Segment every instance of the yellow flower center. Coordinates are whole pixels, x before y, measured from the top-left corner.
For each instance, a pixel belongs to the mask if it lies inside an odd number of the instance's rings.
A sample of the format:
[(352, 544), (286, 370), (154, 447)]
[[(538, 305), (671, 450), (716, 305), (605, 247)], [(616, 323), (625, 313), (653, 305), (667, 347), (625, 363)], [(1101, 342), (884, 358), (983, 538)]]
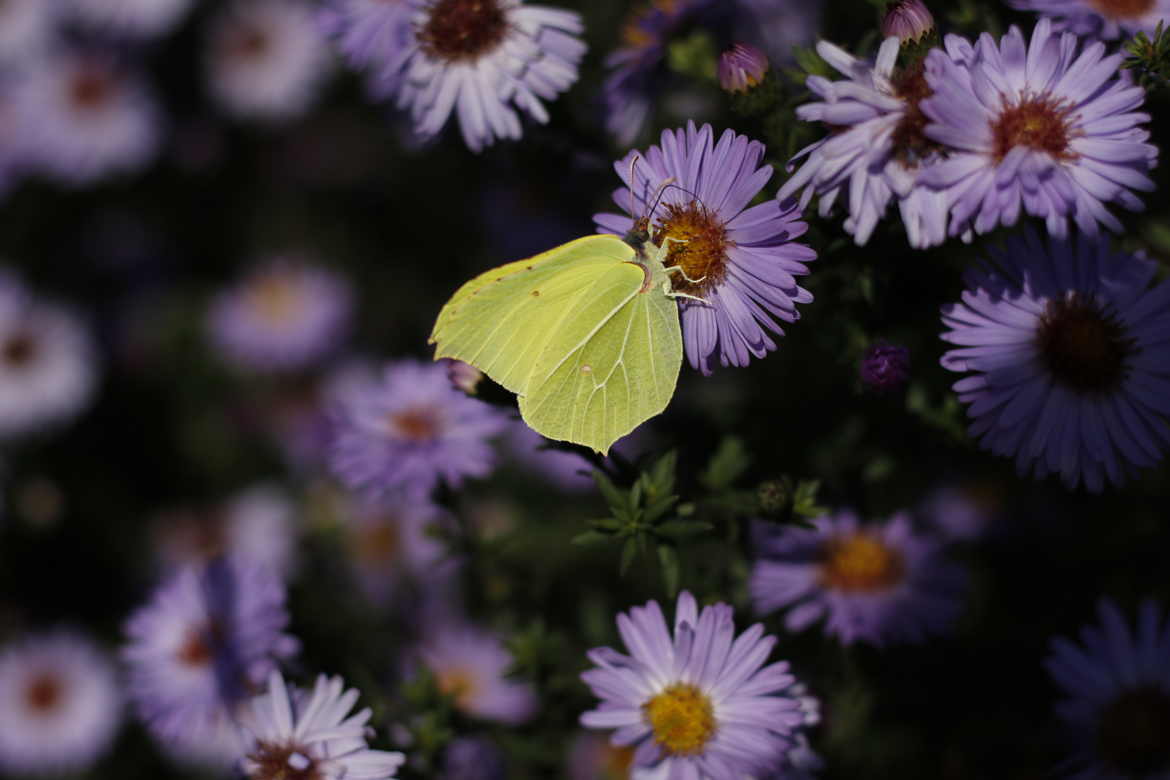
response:
[(438, 672), (436, 683), (440, 692), (453, 698), (457, 707), (463, 710), (468, 710), (479, 689), (479, 685), (477, 679), (469, 670), (459, 667)]
[(660, 219), (654, 234), (654, 243), (659, 246), (668, 245), (666, 266), (681, 266), (683, 273), (671, 276), (674, 291), (700, 296), (707, 289), (719, 283), (726, 275), (728, 241), (724, 224), (718, 217), (695, 200), (685, 205), (668, 204), (664, 207), (666, 215)]
[(873, 591), (887, 588), (902, 580), (904, 573), (904, 564), (901, 554), (869, 534), (857, 533), (846, 537), (838, 538), (828, 543), (822, 567), (822, 578), (825, 585), (834, 589), (849, 591)]
[(694, 686), (682, 683), (674, 683), (642, 705), (645, 716), (651, 727), (655, 739), (664, 750), (673, 755), (699, 755), (716, 730), (716, 723), (710, 699)]
[(636, 48), (644, 48), (654, 43), (657, 39), (656, 35), (648, 29), (654, 24), (654, 18), (659, 14), (667, 16), (673, 15), (677, 11), (678, 0), (652, 0), (647, 6), (638, 9), (632, 13), (629, 19), (624, 25), (622, 31), (622, 40), (626, 46)]

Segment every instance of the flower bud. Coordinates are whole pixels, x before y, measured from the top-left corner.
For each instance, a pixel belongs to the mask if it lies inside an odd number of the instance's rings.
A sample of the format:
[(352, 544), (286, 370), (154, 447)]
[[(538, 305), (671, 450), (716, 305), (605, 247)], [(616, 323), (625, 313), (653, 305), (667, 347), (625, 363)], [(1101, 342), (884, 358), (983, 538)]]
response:
[(903, 42), (917, 42), (934, 30), (934, 21), (931, 13), (921, 0), (896, 0), (888, 6), (881, 24), (881, 31), (883, 38), (896, 36)]
[(758, 49), (750, 45), (738, 43), (721, 55), (718, 64), (718, 75), (720, 84), (723, 89), (731, 93), (745, 92), (759, 84), (765, 76), (769, 68), (767, 57)]
[(464, 362), (452, 359), (448, 361), (447, 372), (452, 385), (469, 395), (475, 395), (477, 386), (483, 378), (483, 373), (478, 369)]
[(862, 359), (860, 366), (860, 376), (863, 383), (871, 389), (882, 392), (896, 390), (908, 381), (910, 368), (909, 350), (904, 347), (881, 342), (877, 342), (868, 349)]

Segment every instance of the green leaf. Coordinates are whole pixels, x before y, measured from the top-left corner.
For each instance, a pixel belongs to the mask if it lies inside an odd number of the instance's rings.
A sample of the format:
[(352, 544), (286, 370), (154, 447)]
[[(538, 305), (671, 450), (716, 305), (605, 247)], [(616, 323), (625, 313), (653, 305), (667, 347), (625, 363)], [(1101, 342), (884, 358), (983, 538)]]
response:
[(714, 528), (713, 524), (705, 521), (697, 520), (686, 520), (677, 519), (667, 521), (654, 527), (654, 531), (657, 535), (675, 539), (696, 536), (708, 532)]
[(571, 541), (572, 544), (582, 546), (591, 546), (606, 543), (613, 539), (613, 536), (596, 530), (588, 530), (573, 537)]
[(636, 537), (630, 537), (625, 543), (622, 550), (619, 571), (620, 575), (624, 577), (633, 561), (636, 555), (638, 548), (638, 542)]
[(750, 466), (751, 460), (741, 440), (735, 437), (727, 437), (722, 440), (701, 476), (700, 481), (704, 486), (713, 491), (720, 491), (728, 488), (745, 473)]
[(658, 557), (662, 572), (664, 585), (668, 595), (672, 598), (678, 593), (680, 575), (680, 563), (677, 551), (673, 546), (666, 544), (660, 544), (657, 548)]
[(620, 509), (624, 509), (626, 505), (626, 497), (603, 472), (595, 470), (592, 474), (595, 482), (606, 501), (615, 512)]

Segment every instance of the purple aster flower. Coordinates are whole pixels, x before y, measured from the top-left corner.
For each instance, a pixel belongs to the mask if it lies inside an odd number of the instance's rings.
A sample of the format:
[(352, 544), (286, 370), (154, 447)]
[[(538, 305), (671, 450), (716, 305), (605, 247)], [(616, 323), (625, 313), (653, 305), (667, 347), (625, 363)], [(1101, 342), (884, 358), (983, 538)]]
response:
[(1052, 19), (1056, 29), (1070, 31), (1077, 35), (1110, 40), (1141, 31), (1154, 32), (1159, 22), (1170, 23), (1170, 0), (1008, 0), (1010, 5), (1020, 10), (1035, 11)]
[[(795, 305), (812, 302), (812, 295), (798, 285), (795, 277), (807, 274), (806, 264), (817, 257), (811, 248), (794, 241), (808, 229), (795, 205), (773, 199), (749, 208), (750, 200), (766, 185), (772, 174), (771, 166), (760, 166), (765, 146), (727, 129), (716, 143), (710, 125), (697, 129), (692, 121), (685, 130), (663, 131), (660, 146), (651, 146), (645, 154), (633, 151), (614, 165), (625, 186), (614, 193), (614, 201), (631, 216), (604, 213), (593, 216), (599, 231), (624, 235), (645, 219), (655, 244), (670, 240), (667, 264), (681, 266), (683, 273), (672, 276), (675, 290), (704, 300), (679, 299), (685, 352), (692, 367), (709, 376), (715, 356), (723, 366), (747, 366), (752, 356), (759, 358), (777, 347), (767, 331), (784, 335), (776, 320), (793, 323), (800, 317)], [(669, 179), (675, 186), (662, 187)]]
[(311, 692), (288, 687), (278, 671), (274, 670), (268, 675), (268, 692), (253, 699), (241, 719), (244, 749), (240, 769), (249, 780), (289, 780), (296, 777), (317, 780), (391, 780), (405, 760), (403, 753), (368, 749), (367, 739), (373, 732), (367, 725), (372, 713), (368, 707), (350, 715), (360, 694), (356, 689), (346, 690), (342, 678), (319, 676)]
[(910, 377), (910, 359), (909, 350), (905, 347), (880, 341), (868, 347), (860, 362), (859, 371), (861, 380), (868, 388), (881, 392), (886, 392), (902, 388)]
[(223, 292), (211, 303), (207, 317), (207, 328), (213, 344), (226, 361), (242, 370), (267, 371), (303, 369), (323, 359), (343, 341), (348, 332), (353, 306), (351, 287), (346, 279), (338, 274), (288, 257), (278, 257), (268, 261), (235, 286)]
[(763, 80), (769, 69), (767, 57), (757, 48), (747, 44), (737, 43), (720, 55), (718, 66), (718, 76), (721, 87), (726, 91), (734, 93), (748, 91)]
[(288, 622), (283, 582), (263, 568), (244, 561), (220, 558), (204, 567), (191, 567), (181, 570), (154, 593), (149, 603), (133, 614), (125, 626), (129, 641), (121, 653), (128, 669), (128, 694), (142, 720), (166, 749), (181, 759), (225, 766), (239, 758), (243, 745), (235, 722), (243, 703), (252, 697), (281, 660), (294, 655), (299, 647), (297, 641), (283, 632)]
[(372, 378), (343, 392), (333, 408), (333, 428), (330, 464), (335, 474), (350, 488), (357, 489), (378, 500), (396, 492), (424, 498), (441, 480), (457, 488), (465, 477), (485, 476), (494, 465), (495, 455), (488, 440), (506, 429), (509, 420), (498, 410), (462, 393), (450, 385), (445, 365), (405, 360), (388, 364), (380, 378)]
[(28, 132), (22, 143), (31, 168), (67, 185), (77, 186), (88, 185), (101, 178), (140, 171), (153, 160), (160, 144), (162, 119), (154, 98), (139, 76), (116, 62), (113, 55), (81, 50), (61, 50), (46, 56), (16, 82), (15, 95)]
[(88, 332), (76, 314), (55, 304), (38, 300), (11, 274), (0, 269), (0, 439), (33, 433), (71, 419), (89, 403), (95, 390), (97, 376), (95, 348)]
[(0, 653), (0, 769), (7, 773), (56, 774), (85, 772), (110, 746), (122, 722), (122, 701), (113, 663), (88, 639), (66, 631), (51, 634), (28, 636), (5, 647)]
[(1119, 232), (1122, 224), (1105, 207), (1113, 201), (1132, 211), (1144, 208), (1132, 190), (1152, 190), (1155, 186), (1146, 174), (1156, 164), (1157, 148), (1147, 143), (1148, 132), (1141, 127), (1150, 117), (1140, 111), (1145, 94), (1120, 67), (1123, 54), (1105, 55), (1105, 45), (1096, 41), (1077, 53), (1077, 39), (1070, 33), (1054, 34), (1049, 20), (1043, 19), (1036, 25), (1029, 44), (1015, 26), (998, 43), (985, 33), (972, 50), (967, 42), (948, 35), (947, 50), (934, 49), (926, 57), (926, 79), (933, 92), (919, 103), (928, 120), (926, 136), (949, 147), (948, 157), (922, 173), (920, 183), (945, 193), (950, 205), (950, 235), (985, 233), (1000, 225), (1014, 225), (1021, 211), (1045, 220), (1050, 235), (1065, 238), (1070, 218), (1085, 234), (1096, 235), (1099, 223)]
[(64, 5), (70, 14), (85, 26), (99, 32), (136, 39), (155, 38), (166, 34), (174, 29), (190, 9), (193, 0), (64, 0)]
[(1079, 643), (1063, 638), (1054, 639), (1045, 666), (1066, 697), (1056, 708), (1069, 730), (1074, 752), (1064, 764), (1062, 775), (1077, 780), (1162, 780), (1170, 776), (1170, 618), (1154, 600), (1143, 602), (1133, 631), (1114, 602), (1103, 598), (1099, 604), (1100, 624), (1083, 627)]
[(881, 25), (881, 34), (885, 37), (896, 37), (903, 41), (919, 41), (934, 30), (934, 18), (922, 0), (897, 0), (885, 9)]
[(1000, 517), (1004, 502), (1003, 488), (997, 483), (987, 482), (959, 482), (943, 484), (931, 491), (919, 506), (915, 514), (924, 523), (947, 539), (953, 541), (971, 541), (986, 536)]
[(504, 754), (495, 743), (484, 737), (459, 737), (451, 742), (444, 751), (441, 780), (505, 780), (508, 769)]
[[(520, 110), (542, 124), (549, 119), (542, 101), (551, 101), (577, 81), (579, 63), (587, 47), (577, 36), (584, 30), (578, 13), (540, 5), (527, 5), (521, 0), (412, 0), (411, 32), (403, 49), (394, 47), (376, 75), (375, 90), (384, 95), (394, 95), (400, 108), (409, 109), (417, 134), (427, 137), (437, 134), (455, 111), (465, 144), (476, 152), (502, 138), (521, 138)], [(396, 29), (392, 34), (397, 44), (402, 34)]]
[(235, 0), (211, 23), (206, 51), (205, 66), (208, 91), (226, 112), (238, 118), (277, 122), (298, 118), (308, 111), (330, 69), (329, 49), (316, 23), (313, 8), (299, 0)]
[(944, 340), (958, 346), (942, 356), (943, 367), (971, 374), (953, 385), (973, 422), (969, 432), (987, 449), (999, 455), (1014, 456), (1020, 473), (1033, 472), (1038, 478), (1057, 473), (1070, 489), (1082, 482), (1095, 493), (1107, 482), (1119, 486), (1131, 470), (1157, 463), (1170, 439), (1166, 426), (1170, 403), (1170, 283), (1150, 287), (1157, 269), (1154, 262), (1111, 250), (1105, 242), (1042, 240), (1029, 230), (1010, 239), (1002, 251), (991, 253), (992, 266), (970, 270), (961, 302), (943, 307)]
[(433, 620), (416, 650), (422, 664), (434, 677), (439, 690), (453, 699), (455, 707), (466, 715), (512, 725), (526, 722), (536, 713), (539, 703), (532, 686), (508, 679), (505, 675), (513, 663), (513, 658), (496, 635), (466, 623), (457, 617), (445, 616)]
[(0, 4), (0, 62), (9, 65), (17, 64), (26, 58), (35, 59), (48, 48), (53, 39), (61, 8), (61, 3), (42, 0), (7, 0)]
[(961, 610), (966, 588), (965, 571), (945, 556), (945, 541), (928, 531), (916, 532), (907, 513), (899, 513), (882, 522), (862, 525), (852, 511), (844, 511), (815, 518), (812, 528), (766, 526), (760, 522), (755, 529), (755, 542), (760, 556), (753, 569), (749, 586), (755, 607), (761, 615), (786, 607), (785, 626), (791, 631), (801, 631), (822, 617), (826, 619), (824, 632), (837, 636), (845, 644), (863, 640), (877, 645), (917, 642), (948, 629)]
[(581, 724), (589, 728), (616, 729), (610, 739), (614, 745), (635, 745), (634, 767), (658, 769), (667, 780), (698, 778), (729, 780), (780, 769), (805, 720), (798, 701), (790, 692), (795, 682), (785, 661), (764, 665), (776, 640), (757, 623), (736, 638), (732, 607), (721, 603), (698, 610), (694, 596), (685, 591), (679, 595), (672, 633), (656, 600), (618, 615), (617, 626), (630, 656), (606, 647), (591, 649), (587, 656), (597, 666), (580, 677), (602, 701), (599, 707), (581, 715)]
[(447, 550), (442, 541), (431, 534), (433, 530), (450, 524), (451, 518), (439, 507), (428, 501), (400, 501), (389, 505), (342, 498), (345, 502), (342, 527), (351, 565), (360, 588), (373, 603), (385, 606), (404, 586), (426, 583), (427, 588), (438, 587), (457, 572), (457, 562), (447, 556)]
[(415, 38), (414, 19), (419, 3), (415, 0), (325, 0), (318, 14), (318, 23), (323, 33), (334, 41), (336, 47), (351, 68), (368, 71), (372, 82), (387, 92), (397, 88), (403, 71), (412, 52), (412, 44)]
[(859, 246), (866, 243), (892, 200), (897, 202), (910, 246), (923, 249), (945, 241), (948, 201), (944, 195), (918, 185), (924, 172), (940, 161), (943, 149), (924, 135), (926, 121), (919, 104), (931, 91), (920, 63), (907, 68), (896, 68), (900, 42), (896, 36), (884, 40), (873, 64), (855, 58), (829, 42), (821, 41), (817, 46), (818, 54), (848, 79), (834, 82), (820, 76), (809, 76), (807, 86), (820, 100), (799, 107), (796, 114), (801, 120), (822, 122), (834, 132), (799, 152), (790, 163), (790, 168), (803, 158), (801, 166), (782, 186), (778, 195), (783, 200), (801, 191), (801, 207), (806, 206), (814, 194), (819, 197), (819, 214), (827, 217), (839, 200), (845, 202), (849, 214), (843, 226)]

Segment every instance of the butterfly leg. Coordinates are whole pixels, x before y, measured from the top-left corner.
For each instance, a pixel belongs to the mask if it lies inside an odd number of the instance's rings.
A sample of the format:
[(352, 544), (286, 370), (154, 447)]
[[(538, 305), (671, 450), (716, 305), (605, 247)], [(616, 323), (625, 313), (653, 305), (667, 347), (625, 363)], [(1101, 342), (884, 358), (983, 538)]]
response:
[[(667, 273), (676, 272), (680, 273), (687, 282), (694, 284), (700, 283), (706, 279), (706, 275), (702, 276), (697, 279), (693, 279), (687, 275), (684, 269), (680, 266), (674, 265), (676, 266), (670, 266), (664, 269)], [(669, 238), (666, 240), (673, 240), (680, 241), (682, 240)]]
[(663, 281), (663, 293), (669, 298), (680, 298), (693, 300), (707, 305), (711, 303), (704, 298), (686, 293), (678, 292), (673, 290), (669, 281)]

